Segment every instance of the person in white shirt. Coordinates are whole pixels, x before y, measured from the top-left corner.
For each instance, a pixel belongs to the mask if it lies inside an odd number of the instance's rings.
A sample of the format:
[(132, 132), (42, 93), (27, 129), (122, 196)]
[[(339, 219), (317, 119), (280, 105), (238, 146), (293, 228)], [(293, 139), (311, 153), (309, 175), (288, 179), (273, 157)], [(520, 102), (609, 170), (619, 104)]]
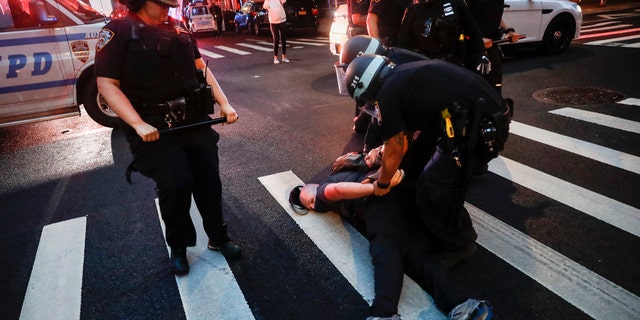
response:
[(267, 10), (270, 24), (270, 28), (273, 39), (274, 63), (275, 64), (281, 63), (278, 59), (279, 44), (282, 43), (282, 62), (290, 63), (290, 60), (286, 58), (286, 14), (283, 6), (286, 0), (264, 0), (263, 8)]

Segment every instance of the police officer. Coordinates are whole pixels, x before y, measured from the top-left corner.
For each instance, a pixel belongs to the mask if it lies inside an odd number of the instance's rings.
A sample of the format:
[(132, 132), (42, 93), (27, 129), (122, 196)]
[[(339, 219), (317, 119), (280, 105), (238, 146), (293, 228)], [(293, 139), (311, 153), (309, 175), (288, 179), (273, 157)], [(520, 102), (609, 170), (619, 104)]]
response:
[(367, 17), (367, 28), (369, 36), (380, 39), (385, 46), (395, 46), (403, 14), (407, 6), (411, 4), (411, 0), (371, 0), (369, 10)]
[(438, 143), (435, 152), (427, 148), (430, 158), (417, 178), (415, 196), (419, 214), (429, 232), (435, 238), (434, 245), (441, 251), (439, 255), (442, 264), (449, 266), (469, 257), (475, 252), (477, 235), (472, 225), (468, 212), (463, 206), (470, 177), (478, 163), (485, 163), (497, 155), (497, 151), (502, 150), (508, 136), (508, 128), (511, 112), (502, 97), (485, 81), (478, 75), (462, 67), (440, 60), (427, 60), (396, 65), (383, 56), (373, 55), (364, 55), (352, 60), (346, 72), (346, 79), (350, 95), (355, 99), (373, 102), (385, 150), (383, 154), (379, 178), (374, 184), (374, 195), (383, 196), (389, 191), (389, 181), (407, 154), (412, 133), (417, 130), (423, 138)]
[(357, 35), (368, 34), (366, 22), (367, 20), (368, 11), (370, 4), (370, 0), (348, 0), (348, 19), (349, 25), (347, 34), (350, 38)]
[[(379, 39), (364, 35), (357, 35), (346, 41), (340, 54), (340, 64), (344, 66), (348, 65), (352, 60), (361, 55), (366, 54), (375, 54), (387, 56), (393, 62), (398, 64), (428, 59), (426, 56), (404, 49), (396, 47), (385, 47)], [(364, 150), (366, 152), (380, 145), (379, 137), (376, 130), (377, 126), (370, 126), (371, 116), (368, 111), (373, 109), (371, 105), (368, 106), (356, 103), (356, 116), (354, 119), (354, 131), (359, 132), (366, 132)]]
[(499, 40), (506, 38), (511, 42), (518, 42), (519, 36), (513, 28), (509, 27), (502, 19), (504, 8), (504, 0), (469, 0), (469, 9), (481, 32), (486, 48), (487, 56), (491, 63), (491, 70), (483, 76), (500, 94), (502, 93), (503, 59), (503, 53), (498, 45), (493, 44), (493, 41)]
[(425, 0), (411, 5), (406, 9), (399, 32), (397, 45), (402, 48), (413, 50), (433, 59), (441, 59), (461, 65), (473, 70), (477, 69), (484, 53), (484, 47), (479, 29), (475, 23), (464, 0)]
[[(217, 143), (220, 135), (209, 126), (160, 135), (159, 130), (208, 119), (214, 96), (220, 106), (220, 112), (230, 124), (239, 118), (215, 78), (202, 59), (194, 38), (187, 32), (167, 22), (168, 9), (178, 5), (177, 0), (130, 0), (125, 2), (131, 13), (123, 18), (110, 21), (102, 30), (96, 48), (95, 72), (99, 91), (122, 121), (122, 127), (133, 155), (135, 167), (139, 172), (155, 180), (161, 215), (166, 227), (166, 240), (171, 249), (171, 266), (174, 274), (185, 274), (190, 271), (185, 249), (196, 244), (196, 232), (189, 213), (192, 196), (202, 217), (204, 229), (209, 238), (208, 249), (219, 250), (226, 258), (238, 258), (241, 253), (241, 248), (230, 240), (223, 220), (221, 186)], [(205, 77), (197, 77), (204, 72)]]

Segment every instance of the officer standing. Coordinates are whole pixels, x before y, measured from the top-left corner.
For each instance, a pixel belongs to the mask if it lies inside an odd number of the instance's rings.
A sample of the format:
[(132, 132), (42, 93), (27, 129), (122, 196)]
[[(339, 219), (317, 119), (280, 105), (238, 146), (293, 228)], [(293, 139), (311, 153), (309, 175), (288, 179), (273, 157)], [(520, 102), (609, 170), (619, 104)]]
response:
[(427, 60), (396, 65), (384, 57), (376, 55), (363, 55), (352, 61), (346, 71), (346, 79), (350, 95), (357, 100), (370, 101), (374, 106), (385, 150), (383, 154), (379, 178), (374, 184), (374, 195), (383, 196), (389, 192), (389, 182), (408, 152), (413, 131), (419, 131), (422, 138), (438, 144), (434, 151), (426, 147), (430, 159), (423, 168), (416, 181), (415, 196), (419, 214), (424, 226), (435, 239), (434, 246), (440, 250), (439, 257), (444, 266), (451, 266), (471, 256), (476, 250), (475, 240), (477, 236), (468, 213), (464, 206), (468, 183), (474, 168), (497, 156), (497, 151), (502, 150), (507, 139), (511, 112), (502, 97), (485, 81), (478, 75), (462, 67), (440, 60)]
[(518, 42), (519, 36), (513, 28), (507, 26), (502, 19), (504, 8), (504, 0), (469, 0), (469, 7), (470, 12), (480, 29), (486, 48), (487, 56), (491, 63), (491, 70), (483, 76), (500, 94), (502, 93), (503, 61), (503, 54), (499, 46), (493, 44), (493, 41), (500, 40), (506, 37), (511, 42)]
[(398, 37), (398, 46), (406, 49), (415, 51), (433, 59), (441, 59), (464, 66), (472, 70), (476, 70), (485, 51), (480, 32), (464, 0), (425, 0), (409, 6), (404, 15)]
[(218, 146), (219, 134), (208, 125), (160, 136), (159, 130), (209, 119), (208, 113), (212, 113), (213, 102), (212, 93), (220, 106), (220, 112), (230, 124), (239, 118), (212, 73), (201, 58), (195, 39), (187, 32), (167, 22), (169, 8), (179, 5), (177, 0), (127, 0), (126, 5), (131, 13), (123, 18), (110, 21), (102, 30), (96, 48), (95, 72), (99, 91), (122, 121), (122, 127), (133, 155), (135, 168), (141, 173), (155, 180), (161, 215), (166, 227), (166, 240), (171, 250), (171, 267), (175, 274), (185, 274), (190, 271), (185, 249), (196, 244), (196, 232), (189, 213), (192, 195), (202, 217), (204, 229), (209, 238), (208, 249), (219, 250), (226, 258), (238, 258), (241, 253), (240, 247), (229, 239), (222, 215), (222, 188), (219, 173)]
[(367, 28), (369, 36), (380, 39), (385, 46), (395, 46), (403, 14), (407, 6), (411, 5), (411, 0), (372, 0), (370, 3), (369, 12), (367, 16)]

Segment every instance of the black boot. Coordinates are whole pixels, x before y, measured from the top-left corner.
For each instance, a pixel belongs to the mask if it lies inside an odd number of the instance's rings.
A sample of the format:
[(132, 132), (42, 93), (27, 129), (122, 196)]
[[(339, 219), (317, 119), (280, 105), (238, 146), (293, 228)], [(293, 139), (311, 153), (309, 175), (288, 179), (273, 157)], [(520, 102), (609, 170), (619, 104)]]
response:
[(189, 264), (186, 255), (186, 248), (171, 248), (171, 267), (174, 274), (179, 275), (183, 275), (189, 273)]
[(216, 251), (220, 251), (224, 257), (230, 259), (235, 259), (241, 256), (241, 250), (240, 246), (231, 241), (227, 233), (227, 227), (225, 223), (221, 232), (221, 235), (216, 235), (214, 239), (210, 239), (208, 245), (208, 249)]

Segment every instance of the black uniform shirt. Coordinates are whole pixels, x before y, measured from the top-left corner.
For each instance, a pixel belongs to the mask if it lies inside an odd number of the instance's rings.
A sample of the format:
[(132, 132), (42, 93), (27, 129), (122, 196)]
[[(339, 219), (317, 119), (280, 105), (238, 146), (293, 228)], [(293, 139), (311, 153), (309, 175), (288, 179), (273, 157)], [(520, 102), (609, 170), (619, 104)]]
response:
[(504, 0), (469, 0), (469, 9), (472, 15), (481, 31), (483, 37), (495, 40), (500, 40), (503, 34), (499, 27), (502, 19), (504, 8)]
[[(398, 46), (404, 48), (417, 51), (431, 58), (443, 58), (456, 56), (460, 63), (465, 62), (465, 55), (469, 55), (470, 63), (477, 63), (484, 49), (480, 31), (473, 18), (464, 0), (429, 0), (429, 1), (413, 4), (408, 7), (403, 18), (398, 37)], [(461, 33), (468, 37), (464, 42), (464, 47), (460, 40)], [(475, 67), (475, 64), (467, 67)]]
[(476, 105), (478, 98), (483, 97), (486, 101), (483, 112), (492, 115), (496, 113), (504, 113), (507, 109), (501, 96), (480, 76), (462, 67), (440, 60), (425, 60), (398, 65), (387, 76), (382, 85), (375, 95), (374, 106), (379, 117), (382, 139), (387, 140), (404, 130), (420, 130), (428, 133), (439, 134), (441, 130), (441, 111), (452, 103), (457, 102), (464, 106), (472, 108)]
[(197, 83), (195, 63), (195, 59), (200, 57), (196, 42), (186, 31), (181, 31), (172, 25), (167, 23), (159, 27), (153, 27), (146, 24), (136, 16), (132, 14), (124, 18), (110, 21), (101, 31), (99, 40), (96, 46), (95, 75), (120, 80), (120, 88), (127, 97), (134, 103), (161, 103), (187, 94), (196, 87)]
[(379, 22), (378, 26), (379, 32), (379, 36), (385, 46), (394, 46), (400, 26), (403, 14), (405, 9), (411, 2), (411, 0), (371, 0), (370, 2), (369, 13), (375, 13), (379, 18)]

